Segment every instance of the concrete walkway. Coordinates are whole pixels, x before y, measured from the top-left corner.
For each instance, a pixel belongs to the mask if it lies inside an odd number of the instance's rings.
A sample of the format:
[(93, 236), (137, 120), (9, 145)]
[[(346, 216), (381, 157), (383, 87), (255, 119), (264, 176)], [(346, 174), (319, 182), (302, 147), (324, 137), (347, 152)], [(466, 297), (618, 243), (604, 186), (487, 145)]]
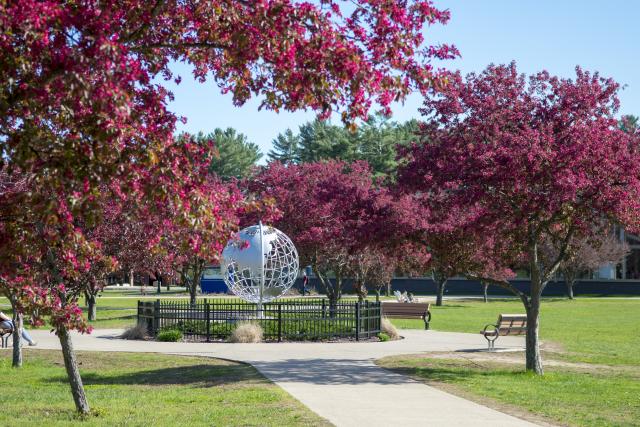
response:
[[(393, 342), (293, 343), (230, 344), (226, 343), (165, 343), (149, 341), (127, 341), (116, 338), (122, 330), (96, 330), (90, 335), (73, 335), (75, 350), (99, 351), (150, 352), (223, 358), (250, 363), (266, 376), (318, 414), (338, 426), (494, 426), (533, 426), (533, 424), (439, 390), (376, 366), (373, 361), (384, 356), (440, 351), (477, 350), (487, 346), (481, 335), (413, 330), (401, 330), (406, 339)], [(38, 343), (37, 349), (59, 349), (58, 338), (46, 331), (31, 331)], [(524, 341), (519, 337), (503, 337), (498, 341), (502, 349), (523, 349)]]

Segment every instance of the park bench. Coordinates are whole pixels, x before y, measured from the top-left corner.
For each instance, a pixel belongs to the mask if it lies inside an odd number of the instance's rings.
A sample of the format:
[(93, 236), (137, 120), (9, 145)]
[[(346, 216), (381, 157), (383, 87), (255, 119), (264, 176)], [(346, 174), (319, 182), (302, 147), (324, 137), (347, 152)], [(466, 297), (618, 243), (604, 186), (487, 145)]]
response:
[(0, 327), (0, 338), (2, 346), (2, 348), (7, 348), (8, 346), (8, 342), (9, 338), (13, 333), (13, 328), (4, 328)]
[(429, 325), (431, 318), (430, 307), (430, 303), (382, 303), (382, 316), (389, 318), (406, 318), (410, 319), (413, 318), (422, 319), (425, 324), (425, 330), (429, 330)]
[(522, 314), (500, 314), (496, 324), (487, 324), (480, 333), (487, 339), (489, 350), (495, 349), (495, 342), (499, 336), (516, 335), (522, 335), (526, 334), (527, 328), (527, 316)]

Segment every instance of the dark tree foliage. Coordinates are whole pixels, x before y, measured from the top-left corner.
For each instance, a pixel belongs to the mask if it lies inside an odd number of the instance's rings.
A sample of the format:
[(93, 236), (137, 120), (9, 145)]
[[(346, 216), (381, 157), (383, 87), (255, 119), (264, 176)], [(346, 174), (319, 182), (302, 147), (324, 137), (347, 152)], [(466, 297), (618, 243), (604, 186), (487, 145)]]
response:
[(354, 130), (341, 126), (333, 125), (329, 121), (319, 120), (306, 123), (299, 128), (299, 132), (295, 134), (289, 129), (279, 135), (273, 142), (273, 148), (269, 153), (269, 160), (295, 164), (306, 163), (324, 160), (341, 160), (349, 162), (363, 160), (369, 164), (375, 176), (388, 177), (395, 177), (395, 172), (397, 168), (397, 155), (396, 146), (405, 145), (414, 140), (418, 129), (418, 121), (412, 120), (402, 123), (395, 122), (380, 114), (370, 116)]
[(210, 171), (214, 173), (224, 180), (247, 177), (262, 155), (257, 144), (248, 141), (245, 135), (236, 131), (234, 128), (229, 127), (225, 129), (217, 128), (212, 133), (206, 134), (201, 132), (194, 136), (195, 140), (198, 142), (209, 140), (213, 141), (218, 154), (211, 162)]
[(640, 132), (640, 119), (638, 116), (628, 115), (624, 115), (619, 122), (620, 129), (627, 133), (632, 134)]
[(273, 149), (269, 151), (268, 156), (270, 161), (279, 161), (284, 164), (297, 163), (299, 162), (298, 156), (300, 140), (299, 136), (295, 134), (288, 128), (285, 132), (280, 134), (272, 141)]

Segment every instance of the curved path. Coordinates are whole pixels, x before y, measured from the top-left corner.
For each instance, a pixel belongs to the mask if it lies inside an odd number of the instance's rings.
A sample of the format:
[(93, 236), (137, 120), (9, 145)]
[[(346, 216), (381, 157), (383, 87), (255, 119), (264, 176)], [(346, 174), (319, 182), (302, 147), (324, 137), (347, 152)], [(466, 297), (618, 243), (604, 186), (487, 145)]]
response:
[[(249, 363), (308, 407), (337, 426), (494, 426), (533, 426), (533, 424), (445, 392), (376, 366), (373, 362), (378, 358), (395, 355), (441, 351), (477, 350), (487, 346), (481, 335), (417, 330), (401, 330), (406, 339), (390, 342), (295, 343), (230, 344), (226, 343), (167, 343), (151, 341), (127, 341), (116, 338), (122, 330), (96, 330), (90, 335), (73, 335), (75, 350), (100, 351), (149, 352), (212, 357), (230, 359)], [(31, 332), (39, 342), (36, 348), (59, 349), (58, 338), (46, 331), (37, 330)], [(521, 337), (501, 337), (498, 343), (504, 349), (523, 349), (524, 341)]]

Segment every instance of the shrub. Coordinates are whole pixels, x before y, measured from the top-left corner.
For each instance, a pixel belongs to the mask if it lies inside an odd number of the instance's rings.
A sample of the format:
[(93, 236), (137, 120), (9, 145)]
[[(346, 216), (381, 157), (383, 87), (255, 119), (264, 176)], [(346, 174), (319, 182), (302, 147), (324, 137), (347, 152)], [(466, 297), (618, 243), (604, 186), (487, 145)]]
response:
[(175, 329), (187, 334), (191, 334), (206, 333), (207, 328), (206, 326), (206, 322), (202, 321), (197, 321), (187, 320), (185, 321), (181, 320), (166, 329)]
[(263, 331), (260, 325), (256, 323), (250, 322), (240, 322), (233, 331), (229, 339), (230, 342), (237, 343), (257, 343), (262, 341), (263, 337)]
[(386, 318), (382, 318), (381, 321), (381, 333), (383, 333), (387, 335), (391, 340), (396, 340), (400, 338), (400, 336), (397, 330), (393, 324)]
[(130, 340), (143, 340), (149, 337), (146, 325), (141, 323), (135, 325), (128, 328), (121, 334), (120, 338)]
[(379, 340), (383, 342), (388, 341), (391, 339), (388, 334), (384, 333), (385, 332), (380, 332), (378, 335)]
[(166, 329), (159, 332), (157, 337), (158, 341), (169, 342), (176, 342), (182, 339), (182, 332), (178, 330), (174, 329)]

